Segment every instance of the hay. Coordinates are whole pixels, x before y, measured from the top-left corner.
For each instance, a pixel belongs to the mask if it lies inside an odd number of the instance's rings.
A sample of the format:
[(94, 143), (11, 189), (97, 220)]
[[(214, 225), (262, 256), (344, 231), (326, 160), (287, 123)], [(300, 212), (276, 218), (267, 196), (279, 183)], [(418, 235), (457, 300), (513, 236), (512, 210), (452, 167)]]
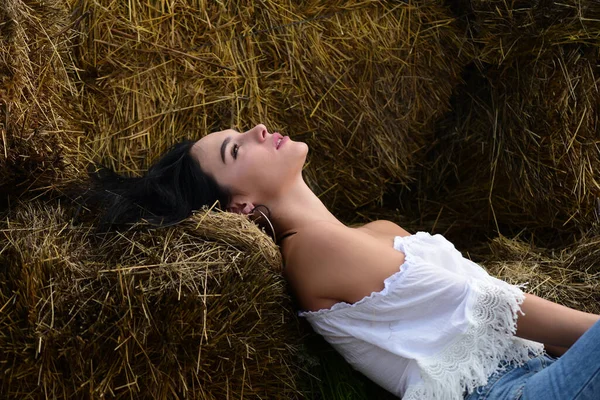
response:
[(474, 40), (480, 47), (479, 60), (496, 65), (514, 62), (520, 58), (556, 45), (579, 44), (595, 46), (600, 45), (600, 4), (594, 0), (542, 0), (538, 1), (518, 0), (514, 1), (472, 0), (464, 9), (466, 13), (471, 13), (469, 20), (469, 29)]
[(600, 238), (597, 233), (588, 233), (580, 241), (564, 248), (553, 250), (536, 247), (518, 238), (499, 237), (490, 242), (491, 256), (481, 265), (493, 275), (512, 284), (530, 282), (526, 291), (552, 301), (578, 310), (596, 314), (600, 314), (600, 269), (597, 261), (600, 254)]
[(599, 49), (596, 45), (598, 36), (598, 3), (590, 1), (540, 2), (520, 2), (473, 1), (455, 3), (453, 9), (476, 47), (473, 60), (462, 73), (465, 84), (457, 87), (451, 99), (452, 111), (437, 122), (435, 139), (426, 156), (427, 160), (415, 181), (406, 188), (400, 188), (384, 202), (384, 207), (396, 210), (417, 229), (444, 233), (467, 248), (476, 247), (488, 238), (500, 234), (515, 235), (523, 231), (539, 244), (547, 247), (562, 246), (598, 223), (598, 155)]
[(78, 174), (77, 136), (82, 133), (77, 102), (70, 100), (77, 97), (76, 89), (69, 75), (72, 69), (69, 50), (70, 20), (67, 4), (63, 1), (25, 2), (18, 0), (3, 0), (0, 4), (0, 208), (5, 207), (8, 195), (17, 196), (31, 192), (45, 191), (52, 185), (61, 186)]
[(84, 108), (94, 122), (82, 144), (88, 159), (103, 162), (118, 171), (135, 175), (146, 169), (166, 148), (183, 138), (198, 138), (212, 131), (233, 127), (243, 131), (260, 122), (297, 140), (307, 141), (311, 149), (305, 172), (306, 181), (328, 206), (345, 215), (367, 203), (380, 202), (387, 183), (409, 183), (411, 171), (417, 167), (430, 140), (433, 121), (449, 108), (448, 100), (463, 65), (469, 58), (469, 44), (443, 8), (430, 2), (383, 4), (374, 1), (360, 2), (339, 1), (326, 3), (272, 1), (256, 6), (253, 1), (218, 4), (211, 2), (178, 4), (172, 8), (162, 4), (137, 4), (130, 8), (127, 3), (103, 1), (97, 2), (76, 2), (75, 17), (80, 19), (78, 39), (74, 48)]
[[(598, 199), (600, 195), (600, 180), (596, 172), (600, 169), (598, 128), (600, 92), (598, 86), (600, 51), (592, 48), (565, 45), (553, 47), (501, 66), (486, 66), (479, 70), (474, 64), (466, 77), (467, 83), (458, 90), (454, 99), (454, 112), (439, 122), (438, 143), (430, 148), (428, 166), (422, 170), (422, 176), (411, 200), (419, 205), (404, 209), (420, 212), (421, 218), (431, 221), (449, 219), (460, 225), (515, 235), (523, 229), (537, 233), (542, 245), (551, 246), (556, 236), (579, 234), (598, 223)], [(397, 203), (401, 209), (407, 203)]]
[[(98, 161), (128, 175), (140, 175), (173, 143), (230, 127), (243, 131), (260, 122), (311, 146), (304, 177), (328, 207), (346, 223), (356, 224), (379, 218), (393, 220), (410, 231), (441, 232), (460, 248), (477, 252), (490, 237), (524, 231), (518, 239), (496, 238), (479, 259), (491, 273), (513, 283), (531, 281), (530, 290), (547, 299), (590, 312), (598, 312), (597, 238), (593, 233), (577, 239), (598, 221), (598, 124), (599, 6), (593, 1), (494, 2), (481, 0), (454, 2), (450, 12), (442, 2), (313, 1), (161, 2), (121, 2), (74, 0), (34, 3), (6, 0), (0, 4), (0, 203), (9, 196), (60, 188), (63, 183), (82, 179), (82, 165)], [(0, 244), (0, 362), (5, 366), (0, 391), (5, 397), (64, 397), (217, 398), (240, 397), (295, 398), (305, 367), (328, 382), (332, 370), (350, 376), (325, 360), (317, 369), (309, 354), (294, 358), (301, 340), (279, 270), (279, 250), (247, 220), (230, 214), (200, 213), (179, 226), (150, 231), (141, 223), (125, 233), (96, 238), (89, 225), (71, 226), (66, 210), (33, 202), (3, 220)], [(367, 396), (366, 380), (336, 376), (320, 390), (328, 395)], [(340, 382), (361, 389), (340, 390)]]
[(277, 247), (248, 220), (238, 215), (202, 211), (178, 226), (153, 230), (139, 223), (126, 232), (94, 237), (89, 225), (72, 226), (67, 210), (60, 206), (34, 202), (23, 205), (1, 224), (0, 279), (0, 362), (3, 366), (0, 392), (7, 398), (68, 398), (101, 397), (153, 399), (174, 398), (212, 399), (257, 397), (286, 399), (298, 397), (297, 382), (302, 372), (294, 357), (300, 340), (284, 281), (279, 272), (281, 260)]

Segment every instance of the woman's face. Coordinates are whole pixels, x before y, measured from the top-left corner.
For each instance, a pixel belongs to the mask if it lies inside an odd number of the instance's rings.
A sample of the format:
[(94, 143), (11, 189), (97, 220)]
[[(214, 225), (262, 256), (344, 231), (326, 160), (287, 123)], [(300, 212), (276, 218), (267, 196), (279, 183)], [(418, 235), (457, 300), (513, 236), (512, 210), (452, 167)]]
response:
[[(212, 133), (198, 140), (192, 148), (192, 155), (197, 158), (204, 172), (213, 177), (219, 186), (227, 188), (232, 192), (232, 203), (236, 203), (236, 199), (257, 204), (265, 204), (285, 191), (289, 185), (299, 178), (308, 152), (308, 146), (302, 142), (296, 142), (277, 133), (269, 133), (264, 125), (260, 124), (245, 132), (240, 133), (232, 129)], [(278, 146), (278, 139), (284, 138)]]

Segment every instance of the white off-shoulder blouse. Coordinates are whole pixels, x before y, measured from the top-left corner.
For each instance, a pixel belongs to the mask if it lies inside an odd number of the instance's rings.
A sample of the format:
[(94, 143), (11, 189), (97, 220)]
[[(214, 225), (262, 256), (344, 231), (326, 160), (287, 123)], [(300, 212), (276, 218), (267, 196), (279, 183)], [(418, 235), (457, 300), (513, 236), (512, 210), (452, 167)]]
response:
[(384, 281), (384, 289), (372, 294), (353, 304), (341, 302), (328, 309), (298, 312), (299, 317), (305, 317), (317, 333), (322, 335), (345, 359), (354, 368), (382, 387), (406, 400), (422, 399), (461, 400), (479, 386), (485, 385), (491, 374), (506, 368), (501, 360), (521, 365), (531, 358), (544, 354), (543, 344), (515, 337), (517, 314), (524, 299), (522, 289), (528, 284), (512, 285), (491, 276), (479, 265), (465, 258), (443, 235), (419, 232), (413, 235), (394, 238), (394, 248), (405, 253), (405, 261), (396, 272)]

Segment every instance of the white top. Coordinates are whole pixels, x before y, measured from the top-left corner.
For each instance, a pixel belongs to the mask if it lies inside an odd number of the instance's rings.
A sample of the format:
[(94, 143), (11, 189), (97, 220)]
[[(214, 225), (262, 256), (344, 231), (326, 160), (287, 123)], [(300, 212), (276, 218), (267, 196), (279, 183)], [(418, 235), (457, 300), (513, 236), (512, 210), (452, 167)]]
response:
[(528, 283), (515, 286), (493, 277), (477, 264), (463, 257), (443, 235), (419, 232), (414, 235), (394, 238), (394, 248), (405, 253), (405, 261), (396, 272), (384, 281), (385, 288), (368, 296), (353, 304), (341, 302), (328, 309), (298, 313), (342, 355), (351, 366), (382, 387), (406, 400), (419, 399), (462, 399), (477, 387), (486, 384), (490, 374), (507, 368), (499, 365), (501, 359), (521, 365), (531, 358), (544, 354), (543, 344), (515, 337), (517, 313), (525, 297), (520, 288)]

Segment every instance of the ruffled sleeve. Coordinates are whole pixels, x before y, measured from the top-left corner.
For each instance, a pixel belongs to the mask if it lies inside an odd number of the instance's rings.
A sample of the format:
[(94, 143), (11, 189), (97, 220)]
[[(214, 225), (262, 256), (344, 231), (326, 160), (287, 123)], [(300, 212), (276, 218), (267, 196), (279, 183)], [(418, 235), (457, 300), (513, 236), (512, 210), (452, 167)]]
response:
[[(462, 400), (465, 394), (486, 383), (489, 375), (501, 369), (500, 360), (521, 364), (543, 353), (543, 344), (515, 337), (517, 314), (525, 297), (521, 288), (492, 277), (480, 266), (466, 259), (441, 235), (432, 236), (424, 232), (414, 235), (396, 240), (395, 248), (405, 252), (406, 260), (400, 271), (386, 280), (384, 289), (369, 296), (354, 304), (339, 303), (335, 309), (305, 315), (316, 330), (341, 353), (352, 366), (383, 387), (407, 400), (422, 399)], [(397, 365), (405, 366), (399, 374), (392, 370)], [(409, 371), (411, 364), (416, 370)]]
[[(434, 315), (446, 316), (448, 323), (446, 328), (440, 328), (440, 334), (428, 336), (432, 343), (443, 344), (441, 350), (437, 345), (435, 353), (422, 357), (424, 353), (417, 359), (423, 382), (410, 388), (404, 396), (404, 400), (419, 399), (462, 399), (465, 392), (470, 393), (477, 387), (486, 384), (489, 375), (503, 368), (499, 366), (501, 360), (521, 365), (531, 358), (543, 354), (544, 350), (543, 344), (515, 337), (518, 314), (523, 314), (520, 307), (526, 297), (522, 290), (527, 284), (513, 285), (489, 275), (481, 266), (463, 257), (453, 244), (440, 235), (428, 235), (431, 239), (415, 242), (413, 248), (406, 250), (421, 260), (416, 264), (422, 267), (413, 269), (412, 280), (404, 281), (412, 285), (412, 290), (422, 290), (441, 294), (428, 300), (438, 306), (438, 310), (429, 309), (432, 315), (425, 317), (435, 319)], [(455, 335), (449, 327), (455, 325), (461, 332)]]
[[(458, 318), (445, 311), (450, 321), (460, 321), (461, 333), (455, 336), (442, 334), (437, 338), (431, 338), (433, 342), (444, 343), (443, 347), (434, 354), (424, 357), (418, 357), (417, 362), (420, 368), (422, 382), (412, 387), (404, 396), (404, 400), (421, 399), (462, 399), (465, 393), (470, 393), (477, 387), (486, 384), (489, 375), (504, 368), (498, 365), (503, 360), (521, 365), (532, 357), (543, 354), (544, 349), (543, 344), (519, 338), (514, 336), (520, 306), (524, 300), (524, 294), (519, 286), (511, 285), (490, 276), (464, 277), (464, 283), (467, 292), (463, 302), (464, 306)], [(450, 271), (440, 274), (452, 282)], [(449, 342), (445, 338), (453, 338)]]

